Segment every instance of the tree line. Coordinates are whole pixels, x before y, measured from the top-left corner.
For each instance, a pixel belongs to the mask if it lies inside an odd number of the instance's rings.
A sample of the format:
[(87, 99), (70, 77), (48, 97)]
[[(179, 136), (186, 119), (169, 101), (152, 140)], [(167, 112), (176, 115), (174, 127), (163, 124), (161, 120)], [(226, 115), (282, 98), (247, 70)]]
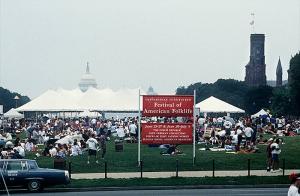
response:
[(289, 78), (288, 84), (280, 87), (263, 86), (255, 87), (250, 87), (246, 85), (244, 81), (240, 81), (232, 79), (220, 79), (213, 83), (203, 83), (199, 82), (186, 87), (182, 86), (176, 89), (176, 95), (193, 95), (194, 90), (196, 90), (196, 99), (197, 103), (211, 96), (213, 96), (222, 100), (245, 110), (247, 114), (253, 114), (257, 112), (262, 108), (270, 110), (272, 114), (274, 114), (277, 116), (287, 116), (285, 115), (300, 116), (300, 52), (293, 56), (290, 61)]

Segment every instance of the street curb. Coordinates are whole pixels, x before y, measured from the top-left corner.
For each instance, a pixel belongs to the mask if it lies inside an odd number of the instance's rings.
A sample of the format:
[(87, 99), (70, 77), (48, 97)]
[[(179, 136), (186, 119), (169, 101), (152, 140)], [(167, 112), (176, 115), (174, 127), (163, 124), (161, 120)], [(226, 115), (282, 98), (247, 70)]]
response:
[[(229, 189), (250, 188), (287, 188), (290, 186), (287, 184), (262, 184), (258, 185), (198, 185), (176, 186), (140, 186), (118, 187), (94, 187), (72, 188), (45, 188), (43, 192), (80, 192), (99, 191), (113, 191), (134, 190), (166, 190), (187, 189)], [(25, 189), (13, 189), (9, 192), (16, 193), (20, 193), (27, 192), (27, 190)], [(0, 194), (6, 192), (2, 190), (0, 190)]]
[(197, 185), (177, 186), (140, 186), (120, 187), (96, 187), (76, 188), (57, 188), (53, 189), (54, 188), (45, 189), (46, 190), (50, 192), (52, 191), (52, 189), (56, 192), (75, 191), (81, 192), (82, 191), (111, 191), (132, 190), (166, 190), (187, 189), (226, 189), (247, 188), (287, 188), (290, 186), (287, 184), (273, 184), (269, 185)]

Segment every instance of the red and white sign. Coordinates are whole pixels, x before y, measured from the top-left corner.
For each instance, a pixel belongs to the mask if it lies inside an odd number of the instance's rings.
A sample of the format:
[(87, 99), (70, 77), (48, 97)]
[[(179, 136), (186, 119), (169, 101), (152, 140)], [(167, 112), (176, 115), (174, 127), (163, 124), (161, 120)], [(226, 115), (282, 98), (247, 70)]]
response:
[(193, 125), (190, 123), (175, 123), (177, 124), (171, 123), (143, 123), (142, 126), (142, 132), (141, 136), (143, 145), (144, 144), (192, 144), (193, 140)]
[(191, 117), (193, 116), (194, 96), (186, 96), (164, 95), (144, 95), (143, 98), (143, 107), (142, 116), (149, 117), (157, 116), (166, 117)]

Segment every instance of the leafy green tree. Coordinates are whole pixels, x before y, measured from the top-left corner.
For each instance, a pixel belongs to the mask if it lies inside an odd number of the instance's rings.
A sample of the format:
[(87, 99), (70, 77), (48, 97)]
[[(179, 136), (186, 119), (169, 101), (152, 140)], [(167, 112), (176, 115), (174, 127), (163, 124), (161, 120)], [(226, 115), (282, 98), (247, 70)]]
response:
[(241, 108), (244, 108), (244, 97), (248, 90), (248, 88), (244, 82), (231, 79), (220, 79), (215, 82), (216, 83), (211, 84), (205, 83), (198, 83), (192, 84), (187, 87), (182, 86), (178, 88), (177, 87), (176, 94), (181, 95), (185, 94), (186, 95), (193, 95), (193, 91), (196, 90), (196, 101), (199, 102), (211, 96), (213, 96), (229, 103)]
[(272, 97), (271, 98), (271, 113), (275, 115), (276, 116), (283, 116), (291, 114), (291, 108), (292, 110), (291, 104), (291, 100), (290, 96), (289, 91), (286, 87), (281, 87), (277, 88), (274, 88)]
[(289, 83), (291, 98), (292, 103), (293, 107), (293, 111), (295, 115), (300, 115), (300, 52), (295, 55), (295, 56), (291, 58), (290, 62), (289, 77)]
[(254, 87), (249, 90), (246, 94), (244, 98), (245, 102), (245, 108), (248, 113), (251, 114), (258, 112), (260, 109), (264, 108), (269, 109), (271, 104), (271, 102), (272, 92), (273, 88), (269, 86), (261, 86), (257, 87)]
[(1, 87), (0, 88), (0, 105), (4, 105), (3, 106), (4, 113), (11, 109), (16, 107), (16, 101), (14, 100), (15, 96), (18, 96), (20, 98), (17, 102), (17, 105), (18, 107), (21, 106), (26, 103), (30, 101), (29, 97), (20, 95), (20, 94), (13, 92), (10, 91)]

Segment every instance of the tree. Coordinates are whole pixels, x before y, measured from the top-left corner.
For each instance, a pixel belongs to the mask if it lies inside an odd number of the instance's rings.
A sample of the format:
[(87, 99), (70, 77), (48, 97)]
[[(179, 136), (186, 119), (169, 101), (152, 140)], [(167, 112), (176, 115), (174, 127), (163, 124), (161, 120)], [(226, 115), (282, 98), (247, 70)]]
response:
[(245, 110), (250, 114), (252, 114), (258, 112), (260, 109), (265, 108), (269, 109), (271, 104), (271, 100), (273, 88), (269, 86), (260, 86), (258, 87), (254, 87), (249, 90), (246, 94), (244, 98), (245, 102)]
[(277, 87), (279, 88), (274, 88), (273, 92), (273, 96), (271, 98), (271, 113), (275, 115), (276, 116), (284, 116), (290, 114), (291, 114), (291, 100), (290, 96), (289, 91), (286, 87)]
[(293, 103), (293, 113), (296, 115), (300, 115), (300, 52), (295, 55), (295, 56), (291, 58), (290, 62), (289, 77), (289, 83), (292, 105)]
[(20, 95), (20, 94), (13, 92), (10, 91), (1, 87), (0, 88), (0, 105), (3, 105), (3, 109), (5, 113), (6, 112), (12, 108), (15, 108), (16, 104), (16, 103), (14, 99), (16, 95), (17, 96), (21, 99), (18, 100), (18, 107), (30, 101), (29, 97)]
[(192, 84), (187, 87), (180, 86), (182, 87), (177, 88), (176, 93), (178, 95), (193, 95), (193, 91), (196, 90), (196, 101), (199, 102), (211, 96), (213, 96), (229, 103), (241, 108), (244, 108), (244, 97), (248, 90), (248, 88), (244, 82), (231, 79), (220, 79), (216, 81), (217, 82), (211, 84), (207, 83), (198, 83)]

